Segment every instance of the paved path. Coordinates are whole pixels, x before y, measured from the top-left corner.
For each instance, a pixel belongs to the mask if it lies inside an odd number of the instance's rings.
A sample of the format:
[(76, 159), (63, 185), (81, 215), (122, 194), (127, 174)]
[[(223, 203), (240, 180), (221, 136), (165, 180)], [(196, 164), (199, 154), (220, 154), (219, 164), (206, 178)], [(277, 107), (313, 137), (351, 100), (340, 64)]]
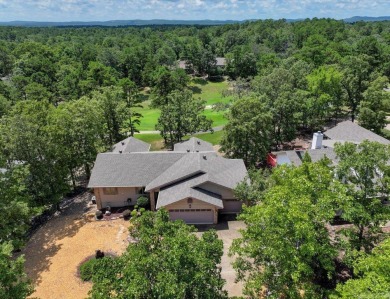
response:
[(222, 221), (216, 225), (206, 226), (197, 226), (199, 230), (198, 234), (200, 235), (206, 229), (211, 228), (215, 228), (217, 232), (218, 237), (223, 241), (223, 254), (220, 265), (222, 269), (221, 274), (222, 278), (226, 280), (224, 288), (228, 293), (229, 297), (238, 296), (242, 296), (243, 286), (242, 282), (235, 282), (236, 274), (232, 264), (234, 257), (229, 257), (228, 253), (234, 239), (241, 237), (239, 230), (245, 228), (245, 224), (241, 221)]

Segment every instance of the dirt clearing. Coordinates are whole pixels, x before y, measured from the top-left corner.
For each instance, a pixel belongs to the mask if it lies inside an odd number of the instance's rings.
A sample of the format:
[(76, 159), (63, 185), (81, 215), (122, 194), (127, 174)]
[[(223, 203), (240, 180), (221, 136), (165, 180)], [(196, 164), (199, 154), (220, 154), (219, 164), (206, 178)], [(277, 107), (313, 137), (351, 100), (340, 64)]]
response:
[(128, 228), (130, 222), (120, 219), (105, 221), (96, 221), (93, 216), (94, 207), (88, 206), (88, 193), (83, 193), (75, 198), (73, 203), (59, 215), (51, 219), (32, 236), (23, 251), (26, 259), (26, 271), (35, 286), (35, 291), (30, 298), (37, 297), (41, 299), (64, 299), (68, 298), (77, 299), (86, 298), (92, 285), (81, 281), (77, 276), (77, 267), (85, 258), (94, 254), (97, 249), (119, 255), (127, 248)]

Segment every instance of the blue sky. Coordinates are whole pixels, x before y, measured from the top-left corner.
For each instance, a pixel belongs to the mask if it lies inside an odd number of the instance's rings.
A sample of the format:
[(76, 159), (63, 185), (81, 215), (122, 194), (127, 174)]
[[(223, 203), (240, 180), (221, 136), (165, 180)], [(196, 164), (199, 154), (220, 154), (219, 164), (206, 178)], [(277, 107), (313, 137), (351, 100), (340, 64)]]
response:
[(224, 20), (229, 19), (240, 20), (247, 19), (284, 18), (329, 17), (339, 19), (358, 15), (363, 16), (377, 16), (390, 15), (390, 0), (104, 0), (0, 0), (0, 21), (24, 20), (39, 21), (81, 21), (131, 19), (175, 19), (186, 20), (203, 19)]

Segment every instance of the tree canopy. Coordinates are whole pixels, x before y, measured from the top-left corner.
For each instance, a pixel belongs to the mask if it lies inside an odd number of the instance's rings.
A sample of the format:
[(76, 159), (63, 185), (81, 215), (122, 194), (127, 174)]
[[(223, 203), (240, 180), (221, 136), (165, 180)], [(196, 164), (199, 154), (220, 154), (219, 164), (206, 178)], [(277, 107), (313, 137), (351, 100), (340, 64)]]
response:
[(181, 221), (170, 221), (168, 212), (162, 209), (156, 212), (145, 212), (131, 220), (132, 225), (130, 229), (130, 233), (135, 242), (130, 244), (123, 255), (113, 260), (107, 260), (99, 266), (92, 278), (93, 287), (90, 293), (90, 298), (221, 298), (227, 298), (227, 293), (221, 289), (225, 282), (221, 277), (221, 271), (220, 267), (223, 245), (221, 240), (219, 240), (215, 231), (206, 231), (199, 237), (194, 234), (194, 228)]

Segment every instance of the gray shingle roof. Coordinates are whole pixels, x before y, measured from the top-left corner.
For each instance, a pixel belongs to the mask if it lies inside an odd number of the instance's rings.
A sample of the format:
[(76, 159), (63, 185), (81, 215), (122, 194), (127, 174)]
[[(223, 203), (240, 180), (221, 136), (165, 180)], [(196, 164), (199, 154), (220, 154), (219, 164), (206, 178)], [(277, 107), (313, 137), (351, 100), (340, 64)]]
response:
[(170, 166), (183, 157), (184, 153), (174, 152), (147, 152), (143, 153), (127, 153), (123, 154), (113, 153), (103, 153), (98, 155), (92, 172), (88, 187), (136, 187), (145, 186), (152, 181), (170, 167)]
[(96, 160), (89, 183), (88, 187), (92, 188), (97, 187), (139, 187), (146, 186), (146, 191), (156, 190), (160, 190), (157, 200), (157, 208), (171, 204), (189, 197), (203, 201), (223, 209), (223, 204), (220, 195), (202, 189), (202, 184), (206, 183), (210, 183), (232, 189), (240, 182), (244, 180), (247, 174), (247, 171), (242, 159), (226, 159), (217, 155), (215, 152), (190, 152), (174, 151), (172, 152), (141, 152), (121, 153), (115, 152), (99, 154)]
[(169, 168), (158, 177), (157, 177), (145, 187), (145, 191), (149, 191), (153, 189), (157, 189), (175, 183), (179, 180), (198, 174), (204, 174), (202, 183), (207, 181), (232, 189), (245, 178), (247, 171), (243, 161), (239, 159), (227, 159), (219, 156), (215, 153), (209, 153), (188, 153)]
[(174, 203), (187, 198), (195, 198), (199, 200), (221, 208), (223, 208), (223, 203), (220, 195), (213, 193), (207, 191), (197, 187), (193, 187), (200, 184), (205, 179), (202, 174), (201, 176), (196, 177), (186, 180), (162, 190), (159, 192), (156, 209), (157, 209)]
[(324, 132), (327, 137), (334, 140), (343, 141), (347, 141), (356, 143), (360, 143), (365, 140), (374, 141), (384, 144), (390, 144), (390, 141), (354, 123), (350, 121), (343, 121), (338, 124), (334, 127)]
[(201, 173), (205, 173), (201, 171), (200, 159), (201, 159), (199, 154), (189, 153), (184, 155), (181, 159), (176, 162), (171, 166), (164, 172), (162, 174), (146, 185), (145, 191), (149, 191), (153, 189), (161, 187), (168, 184), (172, 184), (178, 180), (182, 180), (189, 177)]
[(226, 64), (226, 58), (220, 57), (216, 57), (216, 66), (225, 66)]
[(302, 164), (302, 160), (306, 151), (312, 159), (312, 162), (316, 162), (320, 160), (326, 156), (328, 158), (334, 163), (338, 162), (337, 156), (332, 148), (325, 148), (321, 149), (310, 149), (305, 151), (301, 150), (293, 150), (273, 153), (277, 156), (277, 161), (278, 165), (285, 164), (291, 164), (296, 166), (300, 166)]
[(211, 143), (202, 140), (195, 137), (193, 137), (189, 139), (189, 140), (174, 144), (174, 151), (179, 151), (188, 152), (186, 151), (195, 152), (201, 152), (214, 151), (214, 149)]
[(149, 151), (151, 146), (150, 144), (133, 137), (129, 137), (125, 139), (116, 144), (112, 147), (112, 152), (116, 153), (120, 153), (120, 152), (124, 153), (137, 152), (147, 152)]

